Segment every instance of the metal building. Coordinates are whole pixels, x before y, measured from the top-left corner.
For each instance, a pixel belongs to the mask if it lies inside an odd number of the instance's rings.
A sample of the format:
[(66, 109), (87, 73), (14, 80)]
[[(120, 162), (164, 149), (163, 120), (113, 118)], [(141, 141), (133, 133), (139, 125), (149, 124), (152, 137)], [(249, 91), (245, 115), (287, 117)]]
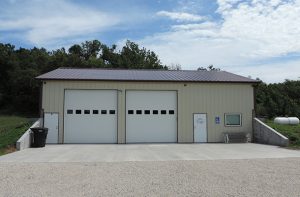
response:
[(47, 143), (165, 143), (169, 142), (174, 143), (223, 142), (222, 132), (243, 132), (252, 134), (252, 119), (254, 111), (254, 86), (258, 81), (223, 71), (177, 71), (155, 70), (123, 70), (60, 68), (37, 77), (42, 82), (42, 109), (44, 116), (44, 124), (49, 130)]

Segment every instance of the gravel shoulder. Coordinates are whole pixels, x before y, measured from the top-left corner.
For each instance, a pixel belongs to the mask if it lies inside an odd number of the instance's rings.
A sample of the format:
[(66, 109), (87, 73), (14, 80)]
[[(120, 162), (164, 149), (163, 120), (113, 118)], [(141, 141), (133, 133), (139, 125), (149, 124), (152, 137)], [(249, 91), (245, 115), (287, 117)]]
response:
[(284, 159), (262, 159), (240, 160), (219, 160), (197, 161), (165, 161), (125, 162), (73, 163), (0, 163), (0, 196), (273, 196), (300, 196), (300, 158), (286, 158)]

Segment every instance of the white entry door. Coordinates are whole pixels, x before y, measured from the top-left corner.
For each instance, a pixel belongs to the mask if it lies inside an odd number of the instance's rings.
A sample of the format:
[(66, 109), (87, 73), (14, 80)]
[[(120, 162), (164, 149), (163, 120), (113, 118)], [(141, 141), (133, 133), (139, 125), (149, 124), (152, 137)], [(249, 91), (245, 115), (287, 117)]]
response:
[(177, 142), (177, 91), (126, 91), (126, 143), (154, 143), (173, 142)]
[(44, 127), (48, 128), (48, 132), (47, 136), (46, 143), (58, 143), (58, 113), (44, 113)]
[(200, 114), (194, 114), (194, 142), (207, 142), (207, 116), (206, 114), (202, 114), (198, 113)]

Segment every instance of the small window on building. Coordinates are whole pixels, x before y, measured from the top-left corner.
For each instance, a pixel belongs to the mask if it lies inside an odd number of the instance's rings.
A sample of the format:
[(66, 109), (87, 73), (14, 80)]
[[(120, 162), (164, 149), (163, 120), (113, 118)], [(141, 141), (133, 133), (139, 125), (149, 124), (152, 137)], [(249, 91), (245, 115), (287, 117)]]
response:
[(101, 114), (107, 114), (107, 110), (101, 110)]
[(76, 110), (76, 114), (81, 114), (81, 110)]
[(144, 114), (150, 115), (148, 114), (150, 114), (150, 110), (144, 110)]
[(166, 110), (161, 110), (161, 114), (165, 115), (166, 114)]
[(153, 110), (153, 114), (156, 115), (158, 114), (158, 110)]
[(134, 110), (128, 110), (128, 114), (134, 114)]
[(142, 114), (142, 110), (136, 110), (136, 114)]
[(230, 114), (225, 114), (225, 126), (241, 126), (241, 122), (242, 118), (241, 114), (235, 113), (237, 114), (233, 114), (234, 113)]
[(90, 110), (84, 110), (84, 114), (90, 114)]
[(68, 109), (67, 112), (67, 114), (73, 114), (73, 110)]
[(97, 110), (93, 110), (93, 114), (99, 114), (99, 111)]
[(115, 110), (109, 110), (109, 114), (115, 114)]
[(169, 114), (172, 115), (174, 114), (174, 110), (169, 110)]

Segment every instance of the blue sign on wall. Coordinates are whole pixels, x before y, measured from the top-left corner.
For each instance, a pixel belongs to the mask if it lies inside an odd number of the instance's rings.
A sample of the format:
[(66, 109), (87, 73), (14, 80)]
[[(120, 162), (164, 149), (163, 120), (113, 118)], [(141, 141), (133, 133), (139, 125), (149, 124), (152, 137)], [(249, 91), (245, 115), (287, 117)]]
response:
[(215, 117), (215, 124), (220, 124), (220, 117)]

